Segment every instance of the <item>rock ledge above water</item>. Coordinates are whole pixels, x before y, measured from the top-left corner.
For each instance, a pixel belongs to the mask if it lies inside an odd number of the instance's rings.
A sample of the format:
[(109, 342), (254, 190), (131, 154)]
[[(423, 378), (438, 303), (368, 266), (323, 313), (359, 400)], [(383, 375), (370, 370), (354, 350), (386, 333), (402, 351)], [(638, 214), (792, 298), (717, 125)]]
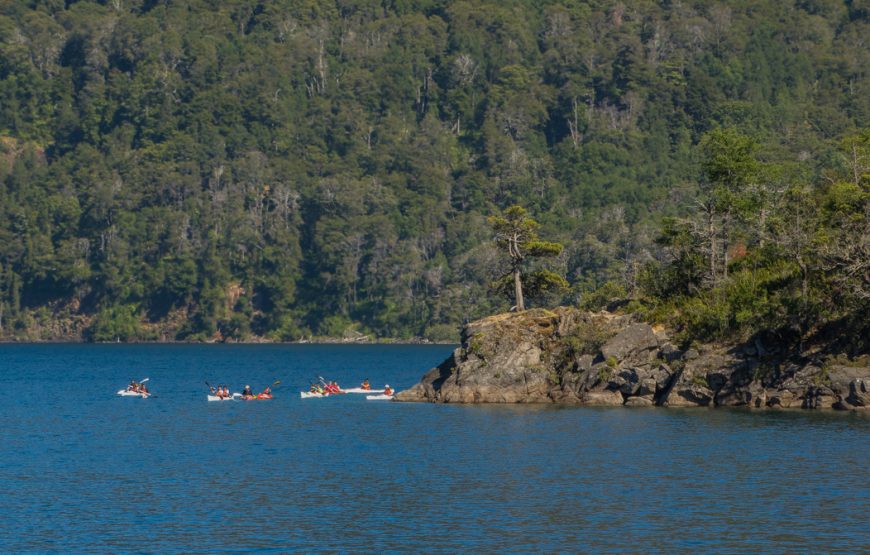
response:
[(798, 362), (772, 356), (770, 350), (756, 345), (705, 345), (683, 352), (670, 342), (666, 332), (626, 315), (585, 312), (565, 306), (551, 310), (534, 309), (519, 313), (499, 314), (470, 323), (464, 328), (460, 347), (440, 365), (426, 373), (418, 384), (395, 395), (397, 401), (423, 401), (447, 403), (560, 403), (564, 404), (689, 407), (694, 406), (745, 406), (761, 408), (833, 408), (849, 410), (870, 410), (870, 367), (865, 365), (825, 364), (810, 360)]

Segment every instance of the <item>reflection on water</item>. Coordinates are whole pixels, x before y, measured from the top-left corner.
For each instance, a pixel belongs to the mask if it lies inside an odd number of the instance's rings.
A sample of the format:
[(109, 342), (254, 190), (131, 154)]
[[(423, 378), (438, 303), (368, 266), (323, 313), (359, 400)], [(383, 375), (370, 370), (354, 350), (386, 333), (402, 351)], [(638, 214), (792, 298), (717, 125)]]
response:
[[(362, 395), (300, 400), (297, 392), (319, 374), (349, 385), (366, 378), (406, 388), (450, 352), (450, 346), (0, 346), (0, 381), (6, 394), (0, 422), (0, 551), (62, 552), (389, 551), (444, 553), (473, 550), (527, 552), (601, 551), (826, 552), (868, 552), (866, 530), (870, 493), (866, 478), (870, 453), (870, 417), (856, 414), (692, 409), (643, 409), (536, 406), (446, 406), (368, 402)], [(283, 381), (272, 402), (206, 403), (204, 380), (262, 387), (277, 378)], [(157, 399), (118, 398), (113, 394), (132, 377), (150, 377)]]

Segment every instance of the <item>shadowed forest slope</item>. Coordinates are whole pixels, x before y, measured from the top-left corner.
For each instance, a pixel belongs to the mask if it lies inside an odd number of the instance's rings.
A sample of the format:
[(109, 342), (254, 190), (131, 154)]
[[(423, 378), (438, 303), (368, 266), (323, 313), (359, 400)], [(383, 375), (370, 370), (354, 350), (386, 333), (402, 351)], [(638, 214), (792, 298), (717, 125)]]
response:
[[(797, 254), (839, 243), (866, 220), (870, 28), (867, 3), (834, 0), (690, 2), (363, 0), (100, 0), (0, 0), (0, 337), (119, 339), (294, 339), (356, 332), (377, 337), (455, 339), (461, 323), (511, 306), (488, 287), (504, 270), (485, 217), (508, 206), (521, 203), (542, 223), (541, 235), (567, 246), (550, 265), (572, 284), (565, 297), (538, 301), (575, 304), (631, 295), (664, 319), (680, 313), (692, 327), (715, 335), (761, 313), (775, 320), (780, 307), (803, 334), (809, 318), (849, 318), (859, 301), (836, 296), (856, 287), (846, 248), (808, 265)], [(756, 272), (735, 287), (788, 291), (761, 307), (719, 306), (725, 316), (683, 311), (688, 299), (724, 291), (742, 270)], [(798, 217), (815, 222), (807, 236), (782, 231)], [(717, 227), (704, 237), (690, 222), (713, 222)], [(787, 206), (767, 203), (791, 195), (799, 200)], [(839, 268), (844, 281), (820, 283)]]

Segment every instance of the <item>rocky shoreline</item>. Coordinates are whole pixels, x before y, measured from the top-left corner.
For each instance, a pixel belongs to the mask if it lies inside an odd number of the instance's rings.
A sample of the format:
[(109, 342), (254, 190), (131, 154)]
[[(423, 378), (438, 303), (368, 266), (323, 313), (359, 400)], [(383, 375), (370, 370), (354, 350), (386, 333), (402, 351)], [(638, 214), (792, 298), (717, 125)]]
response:
[(742, 344), (707, 345), (681, 350), (670, 341), (667, 331), (638, 321), (630, 315), (584, 312), (564, 306), (553, 310), (535, 309), (523, 312), (496, 315), (467, 324), (463, 331), (461, 346), (442, 364), (426, 373), (417, 385), (396, 394), (396, 401), (454, 403), (557, 403), (564, 404), (682, 407), (741, 406), (759, 408), (784, 408), (870, 410), (870, 364), (867, 356), (854, 361), (847, 358), (800, 357), (781, 352), (757, 338)]

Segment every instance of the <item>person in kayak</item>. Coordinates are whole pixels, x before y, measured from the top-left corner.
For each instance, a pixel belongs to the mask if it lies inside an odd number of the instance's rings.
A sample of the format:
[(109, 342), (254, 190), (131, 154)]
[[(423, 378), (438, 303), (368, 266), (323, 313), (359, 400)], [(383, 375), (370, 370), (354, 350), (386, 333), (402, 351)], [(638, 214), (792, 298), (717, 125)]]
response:
[(271, 389), (270, 387), (266, 387), (264, 391), (257, 397), (262, 398), (267, 398), (271, 399), (272, 398)]
[(138, 392), (143, 395), (149, 395), (149, 392), (146, 385), (143, 383), (139, 385)]
[(223, 396), (225, 398), (231, 397), (230, 396), (230, 391), (228, 386), (224, 386), (222, 390)]
[(253, 393), (250, 385), (246, 385), (242, 393), (242, 397), (245, 398), (252, 398), (256, 396)]
[(330, 387), (329, 389), (331, 393), (340, 393), (341, 391), (340, 387), (335, 380), (330, 383)]
[(393, 395), (393, 388), (392, 390), (388, 383), (384, 389), (384, 395), (390, 396)]
[(362, 382), (361, 387), (362, 389), (366, 390), (370, 390), (371, 388), (369, 380), (367, 378)]
[(138, 387), (139, 385), (136, 381), (135, 379), (131, 379), (131, 383), (127, 386), (127, 391), (131, 391), (135, 392), (138, 391)]

